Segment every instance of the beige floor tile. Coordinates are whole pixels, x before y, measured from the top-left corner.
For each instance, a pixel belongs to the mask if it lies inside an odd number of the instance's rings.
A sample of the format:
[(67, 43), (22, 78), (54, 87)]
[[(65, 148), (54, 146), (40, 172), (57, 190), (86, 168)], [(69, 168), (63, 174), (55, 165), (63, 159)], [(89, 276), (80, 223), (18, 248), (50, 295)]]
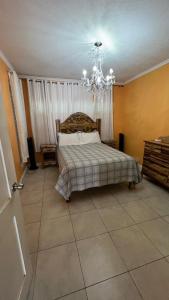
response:
[(100, 215), (105, 225), (109, 231), (121, 228), (135, 224), (125, 211), (119, 204), (118, 206), (110, 207), (108, 207), (100, 209), (99, 210)]
[(128, 268), (130, 270), (132, 269), (143, 265), (154, 260), (161, 258), (162, 256), (160, 253), (153, 245), (149, 240), (138, 227), (139, 226), (132, 226), (127, 228), (111, 232), (111, 236), (115, 245)]
[(162, 218), (164, 219), (164, 220), (169, 223), (169, 216), (166, 216)]
[(75, 232), (76, 239), (82, 239), (98, 235), (106, 232), (107, 231), (101, 219), (99, 214), (98, 214), (97, 210), (92, 210), (94, 211), (83, 212), (85, 213), (74, 214), (71, 216)]
[(36, 204), (27, 205), (23, 206), (23, 210), (24, 222), (26, 224), (34, 222), (39, 222), (41, 217), (41, 215), (42, 203), (34, 203)]
[(45, 190), (44, 191), (44, 201), (49, 200), (63, 200), (61, 201), (66, 202), (64, 199), (53, 186), (52, 188)]
[(169, 214), (169, 199), (164, 198), (157, 195), (158, 196), (147, 197), (149, 198), (144, 199), (144, 202), (155, 210), (160, 216), (164, 216)]
[(95, 285), (88, 288), (87, 289), (88, 300), (139, 300), (143, 299), (140, 296), (138, 291), (129, 275), (129, 274), (126, 273), (105, 281), (101, 283)]
[(169, 256), (168, 256), (165, 258), (168, 263), (169, 263)]
[(52, 300), (54, 299), (82, 289), (84, 286), (83, 279), (80, 266), (78, 255), (75, 243), (64, 245), (44, 251), (40, 252), (39, 251), (37, 265), (37, 270), (35, 283), (34, 300)]
[(32, 300), (33, 298), (34, 289), (35, 279), (36, 270), (37, 258), (37, 253), (34, 253), (30, 255), (31, 259), (32, 267), (33, 270), (32, 279), (28, 295), (27, 300)]
[(57, 175), (54, 176), (56, 177), (53, 176), (46, 179), (45, 178), (44, 186), (45, 191), (46, 190), (50, 189), (55, 188), (57, 181)]
[(131, 274), (144, 299), (145, 300), (168, 300), (169, 298), (169, 264), (163, 259), (144, 266), (133, 271), (131, 271)]
[(83, 273), (85, 280), (86, 286), (93, 284), (124, 272), (127, 270), (123, 263), (109, 235), (108, 234), (104, 234), (93, 238), (82, 240), (77, 242), (78, 249), (80, 257)]
[(160, 186), (160, 187), (156, 192), (159, 197), (160, 195), (160, 198), (165, 199), (169, 201), (169, 193), (168, 189), (166, 189)]
[(24, 205), (28, 205), (31, 204), (38, 203), (42, 202), (43, 198), (43, 194), (42, 189), (38, 190), (39, 189), (32, 191), (31, 188), (28, 192), (28, 190), (24, 190), (20, 192), (21, 199), (21, 203)]
[(118, 204), (118, 202), (114, 197), (111, 192), (111, 190), (110, 188), (106, 189), (107, 188), (101, 189), (102, 188), (98, 188), (94, 190), (93, 189), (91, 195), (91, 199), (92, 199), (96, 208), (100, 208), (108, 206), (113, 206)]
[(32, 281), (30, 285), (30, 286), (26, 300), (33, 300), (34, 286), (34, 281)]
[(29, 180), (24, 181), (24, 187), (23, 191), (32, 191), (30, 192), (38, 191), (42, 192), (43, 191), (44, 181), (41, 179), (32, 178)]
[(24, 183), (29, 182), (35, 182), (35, 181), (39, 182), (43, 182), (45, 177), (45, 174), (43, 173), (39, 174), (33, 173), (29, 174), (27, 174), (23, 179), (23, 181)]
[(50, 170), (50, 172), (46, 172), (45, 175), (45, 181), (49, 179), (53, 179), (57, 180), (59, 173), (59, 171), (57, 168), (51, 172)]
[(138, 201), (140, 198), (137, 194), (133, 188), (133, 190), (129, 190), (127, 186), (124, 190), (120, 190), (114, 193), (113, 195), (115, 198), (116, 199), (120, 202), (118, 203), (127, 203), (131, 201)]
[(30, 254), (31, 261), (33, 272), (34, 274), (36, 272), (37, 258), (37, 253), (32, 253), (34, 254)]
[(87, 298), (85, 290), (81, 290), (81, 291), (76, 292), (61, 298), (59, 299), (62, 300), (87, 300)]
[(148, 235), (148, 237), (159, 250), (163, 255), (169, 255), (169, 224), (162, 219), (158, 219), (151, 221), (140, 224), (139, 225), (139, 226), (144, 232), (147, 237)]
[(54, 218), (63, 216), (68, 215), (69, 211), (68, 210), (68, 204), (63, 200), (65, 199), (57, 199), (49, 198), (49, 199), (44, 201), (43, 203), (42, 214), (42, 219), (52, 219)]
[(42, 170), (38, 169), (36, 172), (36, 170), (32, 171), (34, 170), (30, 171), (29, 169), (26, 173), (25, 178), (24, 176), (24, 180), (25, 180), (29, 179), (27, 180), (34, 178), (40, 179), (41, 178), (43, 180), (45, 176), (45, 172)]
[(28, 168), (26, 175), (40, 175), (38, 176), (43, 175), (45, 174), (45, 169), (44, 169), (40, 166), (38, 169), (34, 170), (29, 170)]
[(158, 182), (147, 176), (147, 178), (144, 174), (145, 180), (146, 178), (145, 182), (148, 184), (149, 184), (150, 187), (155, 190), (163, 190), (164, 188), (162, 185), (158, 184)]
[(144, 222), (144, 221), (153, 219), (158, 217), (159, 215), (142, 201), (135, 202), (133, 201), (125, 204), (123, 204), (123, 207), (132, 218), (135, 222)]
[(59, 168), (56, 166), (52, 166), (44, 168), (45, 176), (46, 177), (53, 175), (55, 175), (59, 173)]
[(45, 175), (45, 182), (50, 181), (55, 181), (56, 182), (58, 178), (58, 173), (59, 175), (58, 171), (50, 173), (49, 173)]
[(38, 221), (37, 223), (33, 223), (25, 225), (27, 239), (28, 243), (29, 251), (31, 253), (36, 252), (38, 249), (39, 236), (40, 224)]
[(30, 187), (32, 187), (34, 190), (37, 186), (38, 189), (42, 188), (42, 187), (44, 183), (44, 177), (40, 176), (28, 176), (23, 179), (24, 187), (26, 189)]
[(83, 191), (74, 193), (72, 193), (71, 197), (71, 201), (69, 205), (70, 212), (71, 214), (76, 213), (87, 211), (95, 209), (95, 207), (91, 199), (90, 195), (90, 191), (88, 189), (87, 191)]
[(148, 185), (144, 183), (146, 182), (142, 181), (142, 183), (137, 184), (135, 187), (135, 193), (140, 199), (144, 199), (144, 198), (153, 196), (155, 195), (155, 191)]
[(45, 182), (51, 180), (55, 180), (55, 182), (57, 182), (59, 174), (59, 173), (56, 169), (56, 171), (51, 173), (45, 174)]
[(63, 216), (65, 217), (60, 217), (56, 219), (48, 220), (43, 221), (41, 225), (40, 234), (39, 249), (42, 250), (50, 248), (59, 245), (74, 241), (75, 239), (72, 226), (71, 221), (69, 216)]

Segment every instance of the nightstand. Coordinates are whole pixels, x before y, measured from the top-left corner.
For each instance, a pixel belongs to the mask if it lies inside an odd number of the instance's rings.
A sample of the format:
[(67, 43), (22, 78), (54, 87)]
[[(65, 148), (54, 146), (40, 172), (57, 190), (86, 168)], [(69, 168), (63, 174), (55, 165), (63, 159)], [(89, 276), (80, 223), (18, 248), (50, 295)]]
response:
[(57, 163), (57, 159), (56, 146), (57, 148), (56, 144), (41, 144), (40, 149), (41, 149), (42, 157), (42, 167), (48, 166), (51, 165), (56, 165)]
[(111, 140), (109, 141), (102, 141), (102, 143), (107, 145), (113, 148), (117, 148), (115, 146), (115, 141)]

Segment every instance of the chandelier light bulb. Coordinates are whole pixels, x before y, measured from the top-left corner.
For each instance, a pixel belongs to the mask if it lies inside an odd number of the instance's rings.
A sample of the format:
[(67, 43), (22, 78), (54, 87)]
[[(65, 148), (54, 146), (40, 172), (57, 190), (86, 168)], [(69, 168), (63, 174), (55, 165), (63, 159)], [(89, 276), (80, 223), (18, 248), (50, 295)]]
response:
[(112, 70), (114, 69), (110, 68), (110, 71), (109, 71), (111, 75), (112, 75), (114, 71)]
[(87, 73), (87, 72), (84, 68), (83, 72), (83, 76), (86, 77)]
[(99, 76), (97, 79), (97, 80), (98, 85), (101, 81), (101, 78)]
[(108, 80), (109, 82), (110, 77), (108, 74), (106, 77), (107, 82)]
[(96, 72), (97, 70), (97, 66), (93, 66), (93, 71)]

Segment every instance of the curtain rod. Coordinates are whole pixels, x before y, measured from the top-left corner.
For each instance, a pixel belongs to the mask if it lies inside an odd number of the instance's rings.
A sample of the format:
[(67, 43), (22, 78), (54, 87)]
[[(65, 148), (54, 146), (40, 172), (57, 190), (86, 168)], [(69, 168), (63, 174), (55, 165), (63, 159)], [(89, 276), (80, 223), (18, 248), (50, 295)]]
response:
[(56, 76), (56, 78), (52, 77), (44, 77), (38, 76), (24, 75), (20, 75), (22, 74), (18, 75), (20, 79), (36, 80), (43, 81), (41, 80), (46, 80), (56, 82), (76, 82), (74, 83), (80, 82), (80, 80), (72, 79), (57, 78)]
[(70, 84), (77, 85), (81, 83), (77, 82), (73, 82), (67, 81), (69, 82), (63, 81), (65, 82), (61, 81), (57, 81), (47, 80), (41, 79), (43, 80), (36, 79), (38, 80), (34, 79), (36, 80), (30, 79), (26, 79), (30, 81), (28, 82), (34, 82), (32, 81), (38, 82), (42, 82), (46, 81), (47, 83), (58, 84), (58, 83), (63, 85), (64, 84), (68, 84), (72, 85)]
[[(21, 79), (26, 79), (30, 81), (36, 80), (34, 81), (39, 82), (45, 81), (55, 83), (57, 84), (59, 82), (60, 84), (69, 83), (76, 84), (80, 84), (80, 80), (67, 79), (59, 78), (41, 77), (37, 76), (25, 75), (19, 75), (17, 76)], [(123, 84), (119, 82), (118, 82), (113, 85), (115, 86), (124, 87), (124, 84)]]
[[(66, 83), (67, 84), (79, 85), (81, 83), (79, 82), (73, 82), (67, 81), (69, 82), (63, 81), (65, 82), (61, 81), (52, 81), (46, 80), (47, 83), (58, 84), (58, 83), (62, 84), (62, 85)], [(35, 80), (31, 79), (27, 79), (31, 82), (33, 82), (33, 81), (37, 82), (41, 82), (46, 81), (44, 79), (40, 80), (39, 79)], [(113, 84), (113, 86), (124, 87), (124, 85), (118, 84)]]

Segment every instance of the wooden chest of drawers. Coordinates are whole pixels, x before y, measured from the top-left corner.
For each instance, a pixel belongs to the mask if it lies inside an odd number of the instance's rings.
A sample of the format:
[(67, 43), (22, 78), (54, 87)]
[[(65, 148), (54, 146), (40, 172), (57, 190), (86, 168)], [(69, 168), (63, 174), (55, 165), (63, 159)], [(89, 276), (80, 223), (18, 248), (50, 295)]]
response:
[(160, 142), (150, 141), (145, 141), (144, 156), (142, 173), (154, 179), (163, 185), (169, 188), (169, 144)]

